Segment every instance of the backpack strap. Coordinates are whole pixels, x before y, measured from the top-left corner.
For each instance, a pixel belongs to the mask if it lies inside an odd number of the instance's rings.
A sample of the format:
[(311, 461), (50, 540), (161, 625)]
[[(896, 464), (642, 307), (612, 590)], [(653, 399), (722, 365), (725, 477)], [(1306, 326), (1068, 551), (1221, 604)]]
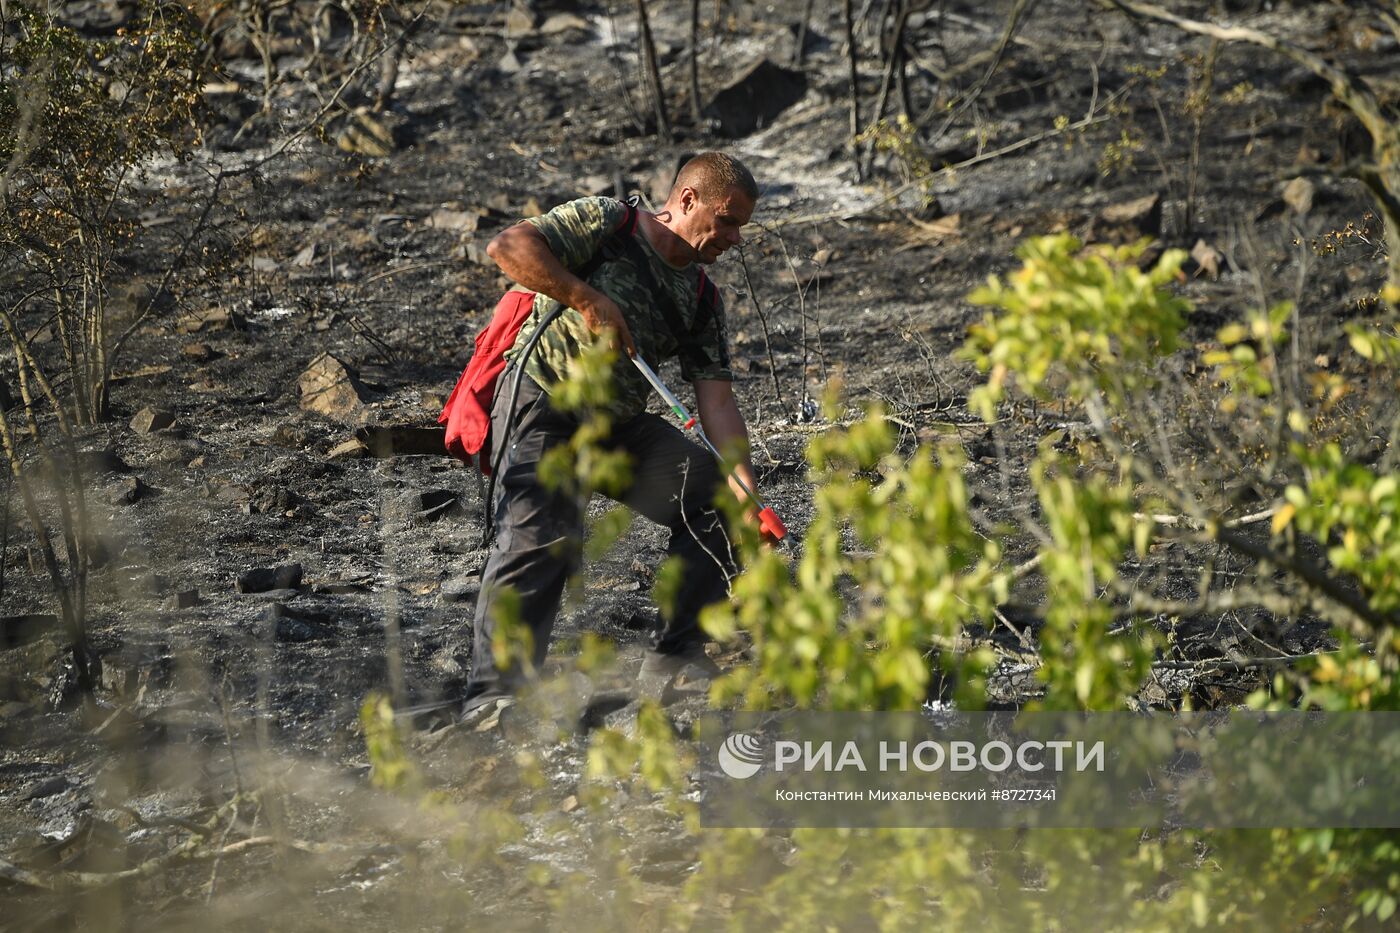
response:
[[(698, 268), (698, 276), (697, 297), (701, 310), (711, 317), (717, 316), (720, 300), (718, 289), (703, 268)], [(698, 319), (697, 324), (697, 330), (700, 322)]]
[[(719, 297), (718, 290), (702, 268), (698, 270), (698, 281), (697, 296), (699, 307), (692, 336), (698, 335), (710, 322), (718, 320)], [(720, 364), (727, 370), (730, 366), (730, 356), (722, 333), (719, 343)]]
[(632, 240), (636, 232), (639, 213), (635, 205), (625, 202), (626, 211), (623, 220), (604, 240), (597, 251), (574, 273), (586, 282), (604, 262), (617, 259), (626, 253), (626, 243)]
[(626, 213), (622, 223), (614, 233), (629, 237), (635, 234), (639, 216), (639, 212), (637, 208), (634, 204), (628, 202), (624, 202), (626, 206)]

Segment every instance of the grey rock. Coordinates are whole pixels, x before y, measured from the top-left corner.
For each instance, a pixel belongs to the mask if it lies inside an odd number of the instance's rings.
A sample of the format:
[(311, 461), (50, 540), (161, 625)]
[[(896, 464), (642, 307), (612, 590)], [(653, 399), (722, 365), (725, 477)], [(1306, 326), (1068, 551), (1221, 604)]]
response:
[(435, 540), (432, 545), (432, 550), (439, 554), (467, 555), (478, 554), (483, 550), (479, 534), (475, 535), (450, 535)]
[(301, 249), (294, 257), (291, 261), (292, 265), (301, 268), (308, 268), (315, 264), (317, 249), (317, 244), (313, 241)]
[(198, 606), (202, 601), (198, 588), (190, 587), (175, 591), (166, 601), (164, 607), (170, 610), (181, 610)]
[(7, 649), (29, 644), (51, 633), (60, 632), (60, 624), (58, 616), (51, 614), (23, 614), (0, 617), (0, 650)]
[(187, 463), (202, 451), (202, 446), (197, 444), (190, 445), (186, 444), (169, 444), (162, 447), (154, 453), (153, 458), (156, 462), (167, 464)]
[(446, 429), (442, 427), (426, 428), (408, 425), (375, 425), (358, 428), (356, 432), (356, 439), (367, 448), (372, 457), (385, 457), (407, 455), (444, 455), (446, 451)]
[(174, 426), (176, 420), (174, 414), (168, 410), (151, 407), (147, 407), (140, 410), (132, 419), (130, 423), (131, 428), (138, 433), (144, 435), (150, 434), (156, 431), (164, 430)]
[(503, 74), (514, 74), (519, 72), (523, 67), (514, 47), (508, 46), (506, 51), (497, 62), (497, 67)]
[(465, 211), (441, 208), (433, 211), (426, 220), (426, 226), (435, 229), (472, 233), (476, 231), (481, 218), (480, 214), (474, 211)]
[(222, 309), (208, 309), (188, 315), (177, 322), (176, 328), (179, 333), (187, 334), (223, 330), (247, 330), (247, 320), (240, 312)]
[(63, 792), (73, 786), (65, 775), (54, 775), (36, 782), (25, 789), (21, 796), (25, 800), (35, 800), (50, 797)]
[(539, 27), (538, 32), (542, 35), (559, 35), (571, 32), (581, 36), (591, 33), (591, 28), (588, 22), (578, 15), (568, 12), (559, 12), (549, 15)]
[(508, 38), (529, 34), (534, 31), (539, 21), (538, 14), (530, 9), (514, 6), (507, 15), (505, 23), (505, 33)]
[(265, 602), (284, 601), (295, 600), (301, 593), (300, 589), (279, 588), (259, 592), (240, 594), (255, 600)]
[(57, 671), (64, 657), (68, 654), (68, 649), (59, 636), (55, 633), (53, 637), (40, 637), (30, 643), (4, 651), (0, 651), (0, 694), (14, 700), (40, 705), (44, 703), (53, 680), (53, 672)]
[(441, 598), (445, 602), (452, 603), (467, 602), (475, 599), (480, 589), (480, 578), (476, 576), (458, 576), (443, 582), (440, 589)]
[(282, 487), (264, 485), (259, 487), (252, 495), (247, 504), (247, 514), (282, 514), (307, 504), (305, 499), (293, 491)]
[(342, 361), (328, 353), (322, 353), (313, 359), (298, 380), (301, 408), (342, 422), (355, 423), (362, 421), (365, 415), (365, 389), (355, 373)]
[(1299, 215), (1305, 215), (1312, 209), (1316, 193), (1316, 187), (1312, 181), (1303, 177), (1296, 177), (1289, 182), (1283, 191), (1282, 198), (1286, 205), (1295, 213)]
[(367, 592), (371, 590), (375, 581), (374, 574), (367, 572), (351, 572), (339, 574), (336, 578), (317, 582), (312, 585), (312, 592), (319, 594), (343, 594)]
[(80, 451), (78, 457), (80, 469), (85, 473), (96, 474), (119, 473), (126, 473), (130, 471), (130, 466), (110, 447), (99, 447)]
[(226, 485), (216, 485), (208, 487), (208, 493), (210, 497), (222, 502), (239, 503), (247, 501), (250, 496), (249, 490), (244, 486), (233, 484)]
[(453, 646), (446, 646), (436, 651), (432, 656), (430, 664), (435, 671), (447, 677), (457, 677), (467, 673), (468, 667), (466, 662), (467, 652)]
[(113, 505), (134, 504), (150, 489), (139, 478), (133, 476), (120, 479), (108, 492), (108, 501)]
[(804, 73), (782, 67), (767, 59), (762, 59), (714, 95), (705, 110), (706, 114), (717, 122), (720, 134), (729, 137), (742, 137), (770, 124), (785, 110), (802, 99), (808, 89)]
[(494, 262), (486, 252), (486, 241), (482, 239), (470, 239), (462, 242), (454, 253), (455, 258), (462, 259), (475, 265), (487, 267), (494, 267)]
[(328, 452), (327, 458), (333, 460), (342, 460), (363, 459), (370, 455), (370, 449), (357, 438), (351, 438), (338, 444)]
[(138, 678), (137, 672), (130, 667), (104, 658), (99, 682), (102, 689), (119, 696), (125, 696), (134, 691), (135, 685)]
[(440, 520), (446, 517), (463, 515), (465, 511), (457, 495), (450, 490), (440, 489), (416, 490), (403, 494), (397, 501), (393, 509), (394, 517), (414, 523), (426, 523)]
[(236, 590), (240, 593), (260, 593), (276, 589), (294, 589), (300, 585), (303, 575), (303, 566), (299, 563), (288, 563), (272, 567), (250, 569), (239, 575), (236, 582)]
[(1221, 253), (1202, 239), (1198, 239), (1192, 249), (1190, 256), (1196, 267), (1196, 275), (1205, 275), (1213, 280), (1218, 278), (1220, 273), (1220, 265), (1224, 258)]
[(1108, 206), (1101, 211), (1096, 226), (1096, 231), (1101, 227), (1115, 228), (1133, 239), (1142, 236), (1156, 236), (1161, 233), (1162, 213), (1162, 199), (1160, 193), (1154, 193), (1133, 200)]
[(275, 638), (279, 641), (290, 643), (303, 643), (333, 638), (336, 632), (326, 616), (316, 613), (294, 612), (282, 603), (273, 603), (264, 613), (264, 618), (272, 625)]
[(308, 447), (315, 432), (310, 425), (296, 421), (289, 421), (281, 424), (276, 428), (270, 438), (270, 442), (277, 446), (296, 449)]

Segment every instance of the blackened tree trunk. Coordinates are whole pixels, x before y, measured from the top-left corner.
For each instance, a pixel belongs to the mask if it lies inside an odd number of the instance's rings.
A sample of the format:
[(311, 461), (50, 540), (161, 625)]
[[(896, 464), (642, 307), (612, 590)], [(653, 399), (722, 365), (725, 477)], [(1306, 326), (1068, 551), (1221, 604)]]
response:
[(843, 12), (849, 69), (850, 93), (849, 147), (851, 152), (857, 180), (861, 180), (863, 176), (859, 152), (856, 141), (860, 131), (859, 96), (859, 86), (857, 65), (858, 53), (854, 32), (853, 8), (851, 0), (843, 0)]
[(656, 56), (654, 43), (647, 14), (645, 0), (637, 0), (639, 31), (639, 40), (641, 44), (648, 86), (651, 94), (657, 126), (657, 134), (667, 142), (672, 142), (672, 137)]

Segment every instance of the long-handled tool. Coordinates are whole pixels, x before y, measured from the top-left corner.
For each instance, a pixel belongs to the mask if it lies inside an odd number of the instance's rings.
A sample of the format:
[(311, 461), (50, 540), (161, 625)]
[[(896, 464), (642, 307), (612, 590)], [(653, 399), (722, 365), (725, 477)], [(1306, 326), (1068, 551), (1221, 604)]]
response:
[[(720, 463), (724, 464), (724, 458), (707, 436), (699, 423), (660, 379), (653, 369), (639, 355), (631, 358), (633, 362), (651, 385), (681, 421), (684, 429), (694, 432)], [(788, 534), (786, 527), (774, 510), (766, 505), (736, 473), (731, 472), (731, 477), (757, 508), (760, 530), (776, 541), (782, 541)]]

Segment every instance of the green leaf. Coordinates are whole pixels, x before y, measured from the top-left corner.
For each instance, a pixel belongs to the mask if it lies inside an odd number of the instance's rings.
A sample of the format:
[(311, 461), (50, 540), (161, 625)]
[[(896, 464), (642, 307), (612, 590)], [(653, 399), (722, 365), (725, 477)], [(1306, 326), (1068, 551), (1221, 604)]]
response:
[(1240, 342), (1245, 339), (1247, 335), (1247, 331), (1243, 324), (1233, 323), (1221, 328), (1217, 333), (1217, 339), (1227, 347)]
[(1364, 358), (1370, 360), (1375, 357), (1375, 345), (1371, 336), (1357, 329), (1349, 329), (1348, 334), (1349, 343), (1354, 351)]

